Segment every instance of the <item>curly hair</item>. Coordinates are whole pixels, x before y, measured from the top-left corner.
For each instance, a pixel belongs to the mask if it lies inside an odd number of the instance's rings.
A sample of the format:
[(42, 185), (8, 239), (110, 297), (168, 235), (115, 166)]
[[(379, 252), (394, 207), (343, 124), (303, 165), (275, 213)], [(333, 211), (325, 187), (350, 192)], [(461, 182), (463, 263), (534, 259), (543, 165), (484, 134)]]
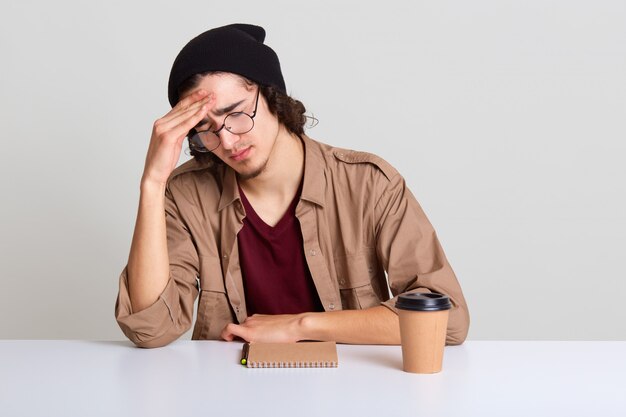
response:
[[(303, 134), (305, 125), (309, 116), (305, 115), (306, 109), (302, 102), (287, 95), (272, 86), (259, 85), (260, 93), (266, 100), (270, 113), (275, 116), (282, 125), (291, 133), (298, 135)], [(223, 164), (223, 161), (212, 152), (201, 152), (197, 150), (190, 140), (195, 131), (193, 129), (188, 132), (187, 138), (191, 155), (201, 164), (207, 164), (215, 166)], [(183, 82), (178, 89), (179, 98), (199, 85), (204, 76), (212, 74), (219, 74), (219, 72), (209, 71), (210, 72), (199, 73), (194, 75)], [(256, 84), (247, 78), (237, 75), (247, 88)]]

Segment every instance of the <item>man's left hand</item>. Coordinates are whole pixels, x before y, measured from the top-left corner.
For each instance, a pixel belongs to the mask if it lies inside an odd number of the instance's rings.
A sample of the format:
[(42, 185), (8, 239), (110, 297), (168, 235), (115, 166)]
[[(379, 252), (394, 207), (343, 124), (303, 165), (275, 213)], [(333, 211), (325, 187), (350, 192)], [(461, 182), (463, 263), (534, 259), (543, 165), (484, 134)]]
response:
[(237, 324), (231, 323), (225, 326), (221, 334), (222, 339), (228, 341), (232, 341), (237, 337), (249, 342), (281, 343), (286, 342), (295, 342), (302, 340), (301, 333), (301, 323), (302, 315), (293, 314), (277, 315), (268, 315), (256, 314), (249, 317), (241, 324)]

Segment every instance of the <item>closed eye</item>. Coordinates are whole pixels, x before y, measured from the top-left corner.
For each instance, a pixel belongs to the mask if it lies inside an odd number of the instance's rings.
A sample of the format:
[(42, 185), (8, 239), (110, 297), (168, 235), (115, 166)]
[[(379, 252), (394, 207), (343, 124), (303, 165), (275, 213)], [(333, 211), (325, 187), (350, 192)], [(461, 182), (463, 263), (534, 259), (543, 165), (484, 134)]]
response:
[[(239, 106), (245, 102), (245, 100), (241, 100), (237, 102), (220, 109), (218, 109), (213, 112), (217, 117), (225, 115), (230, 113), (237, 109)], [(194, 128), (196, 131), (215, 130), (210, 123), (210, 120), (206, 119), (202, 119)], [(241, 110), (235, 113), (243, 113)]]

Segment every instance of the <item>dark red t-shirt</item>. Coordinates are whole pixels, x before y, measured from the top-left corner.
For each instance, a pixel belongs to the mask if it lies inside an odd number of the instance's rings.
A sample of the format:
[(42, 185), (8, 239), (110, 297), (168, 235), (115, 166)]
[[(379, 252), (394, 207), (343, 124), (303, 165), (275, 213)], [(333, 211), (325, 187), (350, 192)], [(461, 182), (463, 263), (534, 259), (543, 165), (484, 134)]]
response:
[(269, 226), (257, 214), (239, 187), (240, 196), (246, 213), (242, 228), (238, 234), (238, 247), (244, 285), (247, 310), (248, 315), (257, 314), (295, 314), (305, 312), (324, 311), (322, 306), (305, 259), (302, 236), (299, 222), (295, 215), (295, 209), (300, 197), (300, 190), (284, 215), (274, 227)]

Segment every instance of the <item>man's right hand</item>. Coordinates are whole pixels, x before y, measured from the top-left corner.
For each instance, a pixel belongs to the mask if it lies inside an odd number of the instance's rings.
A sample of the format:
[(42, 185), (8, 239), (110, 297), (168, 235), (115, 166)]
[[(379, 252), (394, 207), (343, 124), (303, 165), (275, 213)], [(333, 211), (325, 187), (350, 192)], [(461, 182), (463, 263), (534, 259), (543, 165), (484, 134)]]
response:
[(178, 162), (183, 142), (190, 129), (197, 125), (207, 113), (209, 103), (213, 97), (204, 90), (199, 90), (180, 100), (175, 107), (163, 117), (155, 121), (145, 163), (142, 179), (142, 184), (151, 184), (164, 187), (171, 173)]

